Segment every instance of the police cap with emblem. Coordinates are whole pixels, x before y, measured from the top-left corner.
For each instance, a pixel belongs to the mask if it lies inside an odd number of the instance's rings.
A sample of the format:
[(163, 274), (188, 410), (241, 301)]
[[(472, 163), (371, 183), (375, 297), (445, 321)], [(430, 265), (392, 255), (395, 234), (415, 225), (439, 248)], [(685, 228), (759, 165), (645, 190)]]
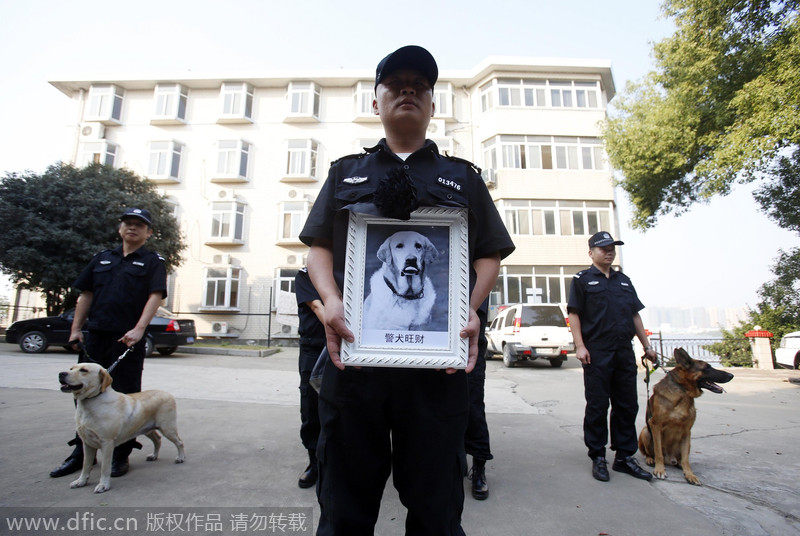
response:
[(400, 48), (383, 58), (377, 67), (376, 73), (375, 84), (376, 88), (385, 77), (398, 70), (405, 69), (415, 70), (421, 72), (427, 79), (432, 89), (438, 78), (438, 67), (433, 57), (425, 48), (414, 45), (408, 45)]
[(596, 247), (602, 247), (610, 245), (622, 245), (625, 243), (621, 241), (615, 241), (611, 235), (608, 232), (602, 231), (595, 234), (590, 238), (588, 242), (590, 249)]
[(120, 221), (131, 218), (139, 219), (144, 222), (149, 226), (152, 226), (151, 215), (149, 211), (145, 209), (133, 208), (127, 208), (124, 212), (120, 217)]

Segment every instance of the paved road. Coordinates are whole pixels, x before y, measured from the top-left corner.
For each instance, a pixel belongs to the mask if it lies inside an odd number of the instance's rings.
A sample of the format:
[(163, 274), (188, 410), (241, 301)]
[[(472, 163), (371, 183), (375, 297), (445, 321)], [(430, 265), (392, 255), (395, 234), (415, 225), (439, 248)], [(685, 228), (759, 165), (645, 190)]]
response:
[[(466, 499), (463, 524), (467, 535), (614, 535), (800, 535), (800, 415), (800, 386), (787, 380), (800, 380), (798, 371), (733, 370), (736, 376), (723, 395), (706, 394), (698, 401), (698, 416), (693, 439), (693, 468), (704, 484), (698, 488), (685, 483), (678, 468), (668, 468), (668, 480), (648, 483), (614, 472), (609, 483), (593, 481), (582, 440), (582, 373), (572, 357), (562, 369), (551, 369), (546, 362), (506, 369), (498, 359), (488, 363), (486, 402), (495, 458), (486, 466), (492, 494), (484, 503), (472, 500), (465, 480)], [(112, 481), (112, 490), (99, 496), (92, 493), (99, 469), (93, 471), (89, 488), (68, 489), (69, 477), (51, 480), (46, 473), (68, 453), (65, 443), (73, 429), (73, 406), (68, 396), (58, 391), (57, 373), (74, 363), (74, 356), (57, 349), (38, 355), (24, 355), (14, 346), (0, 343), (0, 422), (2, 453), (0, 460), (0, 513), (7, 515), (67, 508), (90, 510), (115, 507), (312, 507), (315, 519), (319, 513), (313, 490), (300, 490), (295, 483), (306, 462), (298, 434), (296, 348), (263, 358), (182, 354), (147, 359), (144, 387), (170, 390), (179, 400), (179, 428), (186, 445), (187, 463), (172, 465), (173, 446), (166, 441), (159, 461), (150, 465), (143, 460), (150, 447), (133, 455), (130, 474)], [(403, 534), (404, 511), (392, 486), (387, 485), (376, 535)], [(645, 406), (645, 385), (640, 383), (640, 406)], [(0, 525), (0, 534), (14, 534)]]

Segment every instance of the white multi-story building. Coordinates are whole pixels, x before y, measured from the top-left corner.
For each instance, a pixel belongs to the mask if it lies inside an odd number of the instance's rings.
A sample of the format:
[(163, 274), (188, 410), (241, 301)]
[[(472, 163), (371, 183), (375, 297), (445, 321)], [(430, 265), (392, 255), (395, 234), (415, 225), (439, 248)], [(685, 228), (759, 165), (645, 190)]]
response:
[[(168, 308), (195, 319), (201, 335), (222, 335), (261, 340), (294, 334), (291, 322), (276, 314), (286, 297), (281, 291), (292, 291), (295, 272), (304, 265), (307, 249), (297, 238), (332, 160), (375, 144), (382, 135), (382, 125), (372, 111), (374, 72), (367, 70), (263, 73), (256, 76), (65, 80), (50, 82), (70, 99), (75, 109), (74, 142), (65, 160), (80, 166), (93, 161), (127, 168), (156, 183), (175, 205), (175, 215), (188, 242), (184, 263), (170, 276)], [(493, 305), (521, 301), (566, 302), (571, 276), (589, 264), (587, 238), (600, 229), (619, 235), (612, 175), (605, 159), (598, 128), (616, 91), (608, 61), (495, 57), (468, 71), (442, 71), (435, 89), (436, 112), (428, 133), (443, 152), (473, 161), (482, 168), (485, 179), (518, 249), (503, 262), (502, 272), (491, 298)]]

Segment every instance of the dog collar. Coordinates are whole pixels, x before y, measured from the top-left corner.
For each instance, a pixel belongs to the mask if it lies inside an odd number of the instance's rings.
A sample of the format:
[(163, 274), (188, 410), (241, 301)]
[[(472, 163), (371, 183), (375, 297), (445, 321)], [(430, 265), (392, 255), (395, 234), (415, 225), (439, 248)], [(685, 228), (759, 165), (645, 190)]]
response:
[(417, 294), (411, 296), (401, 295), (396, 289), (390, 281), (384, 275), (384, 280), (387, 285), (393, 293), (395, 295), (402, 298), (410, 300), (414, 300), (421, 299), (424, 295), (424, 288)]

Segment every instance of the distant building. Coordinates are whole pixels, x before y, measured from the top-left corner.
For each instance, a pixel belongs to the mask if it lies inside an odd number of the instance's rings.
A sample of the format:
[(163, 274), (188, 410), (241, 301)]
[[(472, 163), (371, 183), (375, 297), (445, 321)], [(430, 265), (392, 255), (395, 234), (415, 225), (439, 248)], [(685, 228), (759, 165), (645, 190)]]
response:
[(642, 313), (647, 328), (653, 331), (661, 331), (665, 333), (682, 332), (719, 332), (720, 329), (731, 330), (736, 327), (747, 318), (746, 310), (742, 308), (731, 308), (723, 309), (711, 307), (697, 307), (691, 308), (648, 306)]
[[(174, 205), (174, 213), (189, 244), (183, 265), (170, 275), (168, 308), (195, 319), (200, 334), (262, 340), (270, 336), (296, 336), (294, 323), (276, 315), (279, 304), (292, 301), (278, 296), (293, 289), (293, 277), (306, 260), (307, 249), (297, 238), (333, 159), (373, 146), (383, 134), (379, 118), (372, 113), (374, 71), (367, 69), (358, 71), (312, 71), (257, 73), (246, 76), (59, 80), (50, 82), (70, 99), (76, 119), (72, 149), (64, 159), (77, 165), (99, 162), (129, 169), (155, 182)], [(482, 168), (485, 181), (518, 247), (506, 261), (491, 297), (492, 305), (530, 300), (565, 304), (572, 274), (589, 265), (587, 238), (600, 229), (620, 236), (611, 172), (605, 158), (598, 127), (616, 90), (608, 61), (491, 57), (469, 71), (442, 71), (435, 89), (436, 112), (428, 133), (443, 152), (473, 161)]]

